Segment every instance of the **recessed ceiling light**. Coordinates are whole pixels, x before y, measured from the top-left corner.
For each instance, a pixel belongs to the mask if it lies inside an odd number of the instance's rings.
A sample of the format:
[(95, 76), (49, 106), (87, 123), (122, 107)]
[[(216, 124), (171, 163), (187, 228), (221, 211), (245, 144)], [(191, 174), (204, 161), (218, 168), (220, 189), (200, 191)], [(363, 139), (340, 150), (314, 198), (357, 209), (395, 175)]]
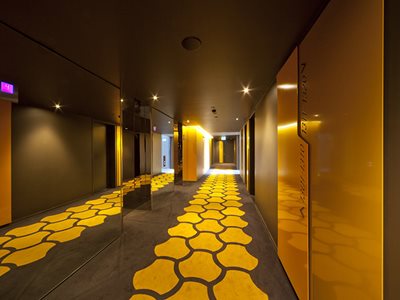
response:
[(314, 117), (319, 117), (319, 114), (315, 114)]
[(237, 121), (240, 119), (237, 117), (236, 120)]
[(171, 121), (168, 121), (168, 124), (171, 124)]
[(57, 110), (61, 110), (62, 106), (58, 103), (55, 103), (53, 107)]
[(242, 92), (245, 94), (249, 94), (250, 93), (250, 89), (249, 86), (245, 86), (244, 88), (243, 86)]
[(190, 120), (185, 121), (188, 123), (190, 123)]
[(159, 98), (157, 94), (152, 96), (153, 101), (158, 101)]
[(124, 98), (123, 100), (121, 97), (120, 102), (124, 102)]
[(181, 43), (183, 48), (189, 51), (192, 51), (198, 49), (201, 45), (202, 44), (201, 40), (197, 37), (193, 36), (189, 36), (189, 37), (184, 38)]

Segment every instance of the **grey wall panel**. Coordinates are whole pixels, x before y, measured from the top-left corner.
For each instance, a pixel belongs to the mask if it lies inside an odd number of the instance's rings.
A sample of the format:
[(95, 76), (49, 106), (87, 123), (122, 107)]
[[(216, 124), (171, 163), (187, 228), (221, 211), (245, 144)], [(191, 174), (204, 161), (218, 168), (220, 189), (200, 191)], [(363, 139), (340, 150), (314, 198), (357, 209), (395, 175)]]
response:
[(65, 203), (92, 192), (92, 148), (91, 144), (92, 134), (91, 120), (87, 118), (74, 116), (67, 116), (49, 111), (21, 106), (14, 105), (12, 113), (12, 192), (13, 196), (12, 207), (13, 220)]
[(155, 175), (161, 173), (162, 163), (162, 156), (161, 152), (162, 152), (161, 148), (162, 148), (161, 134), (155, 133), (153, 133), (152, 136), (152, 174)]
[(400, 286), (398, 283), (398, 278), (400, 270), (400, 247), (398, 231), (400, 227), (400, 220), (399, 216), (400, 208), (400, 203), (399, 199), (400, 191), (399, 179), (400, 173), (400, 117), (400, 100), (400, 40), (400, 2), (396, 0), (385, 0), (385, 34), (384, 38), (385, 42), (385, 53), (384, 51), (385, 63), (384, 67), (385, 103), (384, 110), (385, 130), (384, 134), (385, 138), (384, 167), (384, 175), (385, 179), (384, 188), (384, 201), (385, 205), (384, 224), (384, 234), (385, 238), (384, 249), (384, 289), (385, 299), (390, 300), (400, 299)]
[(92, 139), (93, 145), (93, 191), (95, 192), (103, 190), (107, 187), (107, 158), (106, 154), (107, 150), (106, 139), (106, 125), (94, 122), (93, 125), (93, 141)]
[(226, 139), (228, 140), (224, 141), (224, 163), (234, 163), (235, 161), (234, 144), (234, 140)]
[(257, 109), (255, 115), (255, 199), (257, 205), (268, 227), (275, 242), (277, 241), (277, 98), (276, 87), (274, 86), (260, 104)]

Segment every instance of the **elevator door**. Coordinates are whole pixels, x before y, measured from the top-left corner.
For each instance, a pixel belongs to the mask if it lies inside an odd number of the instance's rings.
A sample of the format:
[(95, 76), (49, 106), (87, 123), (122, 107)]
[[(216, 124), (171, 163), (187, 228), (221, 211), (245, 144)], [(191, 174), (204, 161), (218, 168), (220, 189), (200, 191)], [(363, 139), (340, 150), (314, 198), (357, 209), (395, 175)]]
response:
[(235, 154), (234, 147), (234, 140), (226, 139), (228, 140), (224, 141), (224, 154), (223, 152), (224, 158), (224, 163), (234, 163), (235, 159), (234, 158)]
[(92, 140), (93, 154), (93, 191), (95, 192), (103, 190), (107, 187), (107, 160), (106, 131), (106, 127), (104, 124), (93, 122), (93, 136)]

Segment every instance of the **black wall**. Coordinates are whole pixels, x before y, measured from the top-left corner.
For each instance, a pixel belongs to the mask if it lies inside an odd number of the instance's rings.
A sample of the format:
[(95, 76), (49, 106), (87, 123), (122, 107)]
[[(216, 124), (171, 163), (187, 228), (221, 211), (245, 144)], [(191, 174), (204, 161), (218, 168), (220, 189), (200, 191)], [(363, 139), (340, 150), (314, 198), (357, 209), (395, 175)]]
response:
[(385, 42), (385, 53), (384, 51), (385, 62), (384, 66), (385, 70), (384, 76), (385, 94), (384, 120), (385, 124), (384, 163), (384, 176), (385, 180), (384, 189), (384, 201), (385, 205), (384, 222), (385, 243), (384, 246), (384, 284), (385, 300), (391, 300), (400, 299), (400, 286), (398, 283), (398, 278), (400, 270), (400, 259), (399, 255), (400, 251), (399, 235), (400, 221), (399, 215), (400, 209), (400, 203), (399, 199), (400, 191), (399, 179), (400, 175), (400, 109), (400, 33), (400, 2), (396, 0), (385, 0), (385, 34), (384, 38)]
[(92, 123), (90, 118), (74, 116), (69, 116), (40, 109), (14, 105), (12, 113), (12, 210), (13, 220), (65, 203), (92, 192)]

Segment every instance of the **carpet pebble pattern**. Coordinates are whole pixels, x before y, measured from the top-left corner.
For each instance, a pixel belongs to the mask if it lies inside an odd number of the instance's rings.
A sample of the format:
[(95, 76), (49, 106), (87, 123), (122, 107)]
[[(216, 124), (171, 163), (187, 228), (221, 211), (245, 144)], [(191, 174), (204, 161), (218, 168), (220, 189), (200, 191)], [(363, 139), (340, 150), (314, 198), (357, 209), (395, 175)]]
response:
[(252, 241), (252, 237), (245, 233), (244, 229), (249, 224), (241, 217), (246, 213), (241, 209), (242, 203), (238, 187), (234, 175), (210, 175), (202, 184), (185, 209), (185, 213), (177, 218), (178, 224), (168, 230), (169, 240), (155, 246), (154, 251), (157, 258), (148, 266), (136, 272), (133, 276), (133, 282), (134, 294), (130, 300), (156, 299), (268, 299), (268, 295), (256, 286), (251, 277), (251, 271), (257, 267), (259, 260), (248, 252), (246, 246)]

